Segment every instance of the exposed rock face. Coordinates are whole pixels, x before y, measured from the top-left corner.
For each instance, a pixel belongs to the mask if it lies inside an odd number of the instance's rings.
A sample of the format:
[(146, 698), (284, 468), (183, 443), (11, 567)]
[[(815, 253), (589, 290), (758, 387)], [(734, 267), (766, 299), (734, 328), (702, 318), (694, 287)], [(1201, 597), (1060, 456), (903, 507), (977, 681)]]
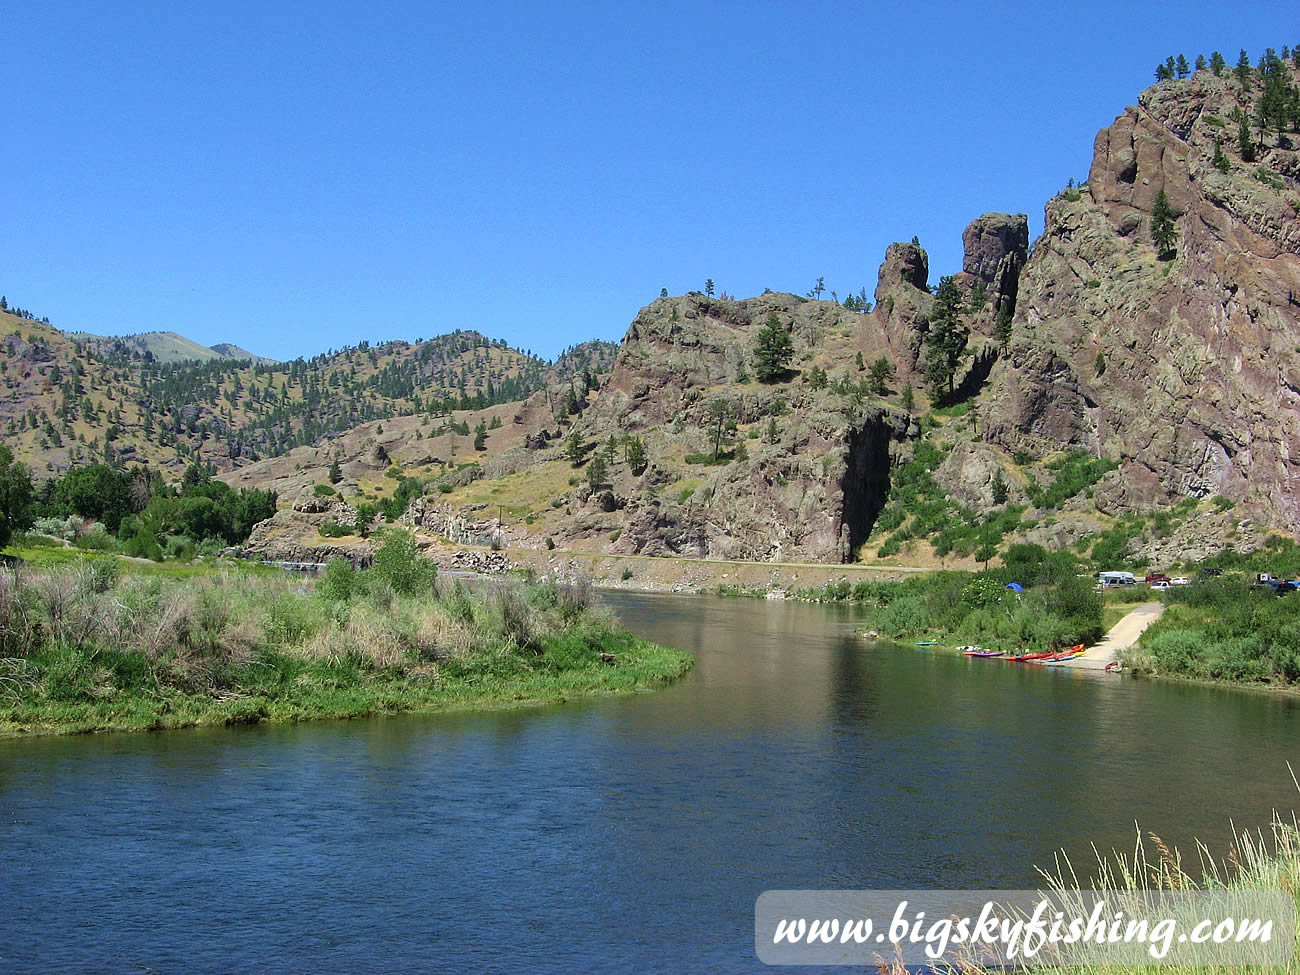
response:
[(894, 243), (887, 249), (885, 261), (880, 268), (875, 296), (875, 313), (898, 357), (900, 369), (910, 374), (917, 369), (922, 345), (929, 326), (929, 315), (933, 305), (933, 298), (928, 289), (928, 255), (915, 243)]
[[(652, 462), (639, 477), (621, 470), (610, 492), (576, 492), (577, 516), (563, 541), (619, 531), (611, 552), (767, 560), (842, 561), (870, 529), (888, 491), (888, 469), (898, 450), (920, 431), (912, 418), (882, 405), (848, 405), (841, 394), (806, 382), (814, 367), (856, 381), (855, 352), (869, 360), (881, 354), (895, 362), (912, 351), (895, 349), (881, 316), (853, 313), (834, 303), (771, 293), (743, 301), (721, 301), (698, 295), (659, 300), (641, 311), (627, 332), (610, 379), (583, 418), (582, 437), (599, 445), (611, 435), (644, 435)], [(755, 335), (772, 316), (791, 329), (795, 355), (787, 382), (768, 385), (736, 380), (751, 371)], [(710, 403), (725, 397), (739, 430), (730, 445), (743, 447), (743, 457), (719, 466), (699, 464), (665, 477), (659, 457), (709, 451)], [(894, 286), (931, 297), (911, 283), (925, 278), (925, 254), (914, 245), (896, 245), (886, 263)], [(677, 487), (660, 492), (659, 485), (676, 479)]]
[(987, 308), (991, 315), (984, 316), (990, 320), (1006, 306), (1009, 311), (1014, 311), (1018, 290), (1019, 277), (1027, 259), (1029, 246), (1027, 216), (1023, 214), (986, 213), (968, 225), (963, 235), (964, 252), (963, 275), (983, 284), (991, 300)]
[[(1300, 195), (1290, 150), (1268, 149), (1251, 165), (1236, 156), (1234, 108), (1250, 111), (1256, 92), (1238, 102), (1238, 84), (1202, 71), (1189, 80), (1160, 83), (1098, 135), (1088, 185), (1048, 202), (1045, 231), (1022, 274), (1010, 352), (994, 370), (993, 408), (985, 411), (985, 435), (1008, 449), (1041, 453), (1065, 445), (1082, 445), (1098, 455), (1122, 458), (1118, 489), (1097, 499), (1117, 510), (1149, 507), (1183, 496), (1227, 495), (1258, 519), (1293, 532), (1300, 530), (1300, 424)], [(1151, 209), (1161, 189), (1178, 214), (1176, 256), (1161, 260), (1150, 240)], [(1226, 174), (1212, 164), (1217, 140), (1232, 164)]]

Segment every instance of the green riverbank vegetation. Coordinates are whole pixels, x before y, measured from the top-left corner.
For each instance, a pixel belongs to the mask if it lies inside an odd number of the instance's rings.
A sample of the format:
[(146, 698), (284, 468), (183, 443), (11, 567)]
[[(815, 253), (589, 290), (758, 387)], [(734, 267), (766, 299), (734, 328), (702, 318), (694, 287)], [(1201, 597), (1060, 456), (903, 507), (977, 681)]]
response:
[(688, 654), (642, 641), (617, 627), (586, 586), (506, 581), (469, 590), (462, 582), (437, 577), (436, 566), (421, 557), (410, 532), (387, 528), (371, 569), (356, 572), (345, 560), (330, 563), (317, 583), (273, 572), (230, 569), (186, 576), (132, 571), (117, 559), (0, 570), (0, 736), (356, 717), (404, 711), (489, 708), (564, 701), (582, 695), (626, 693), (655, 688), (685, 673), (694, 662)]
[(1252, 586), (1241, 576), (1225, 575), (1196, 581), (1190, 586), (1172, 588), (1162, 595), (1168, 607), (1164, 615), (1145, 632), (1139, 644), (1122, 655), (1126, 665), (1141, 673), (1240, 683), (1294, 687), (1300, 684), (1300, 593), (1277, 594), (1270, 586)]
[[(793, 591), (790, 596), (808, 601), (853, 603), (868, 609), (864, 627), (890, 639), (927, 639), (956, 644), (976, 644), (1002, 649), (1050, 650), (1094, 642), (1103, 633), (1103, 599), (1090, 576), (1081, 576), (1078, 562), (1067, 552), (1050, 553), (1035, 545), (1011, 545), (1005, 557), (1006, 565), (985, 572), (940, 571), (899, 581), (869, 580), (852, 583), (845, 579), (820, 587)], [(718, 589), (721, 595), (751, 595), (738, 589)], [(1013, 581), (1025, 589), (1018, 593), (1005, 587)]]

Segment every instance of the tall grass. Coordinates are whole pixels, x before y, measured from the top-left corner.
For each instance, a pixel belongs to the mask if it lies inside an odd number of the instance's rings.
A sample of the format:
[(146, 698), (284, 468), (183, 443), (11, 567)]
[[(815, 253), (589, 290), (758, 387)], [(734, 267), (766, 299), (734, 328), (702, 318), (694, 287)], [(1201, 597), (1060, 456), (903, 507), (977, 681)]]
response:
[[(1300, 909), (1300, 823), (1294, 813), (1286, 817), (1276, 813), (1268, 829), (1234, 829), (1227, 853), (1216, 857), (1204, 844), (1198, 842), (1190, 858), (1168, 845), (1157, 835), (1136, 829), (1132, 851), (1112, 851), (1105, 855), (1094, 847), (1095, 866), (1083, 877), (1065, 853), (1059, 853), (1050, 869), (1039, 869), (1044, 891), (1065, 906), (1090, 904), (1088, 891), (1119, 892), (1120, 903), (1111, 904), (1133, 919), (1152, 915), (1142, 907), (1159, 902), (1160, 892), (1216, 891), (1226, 895), (1229, 903), (1237, 893), (1284, 891)], [(1032, 970), (1048, 975), (1066, 971), (1080, 975), (1117, 975), (1121, 972), (1160, 975), (1193, 971), (1213, 975), (1265, 970), (1259, 968), (1211, 964), (1192, 967), (1184, 965), (1122, 965), (1117, 964), (1074, 964), (1066, 968), (1035, 964)], [(968, 958), (954, 967), (971, 975), (991, 975), (1009, 968), (989, 965), (988, 959)], [(902, 975), (908, 969), (897, 963), (879, 966), (880, 975)], [(1294, 945), (1289, 963), (1272, 971), (1300, 972)], [(1083, 907), (1068, 913), (1088, 916)]]
[(138, 573), (119, 578), (111, 562), (37, 569), (0, 570), (0, 733), (176, 726), (201, 723), (355, 715), (404, 709), (565, 699), (569, 694), (638, 689), (678, 675), (689, 667), (690, 656), (639, 641), (622, 632), (583, 587), (508, 583), (477, 593), (445, 581), (413, 595), (399, 594), (379, 571), (355, 572), (345, 563), (331, 566), (320, 584), (277, 574), (218, 573), (186, 580)]

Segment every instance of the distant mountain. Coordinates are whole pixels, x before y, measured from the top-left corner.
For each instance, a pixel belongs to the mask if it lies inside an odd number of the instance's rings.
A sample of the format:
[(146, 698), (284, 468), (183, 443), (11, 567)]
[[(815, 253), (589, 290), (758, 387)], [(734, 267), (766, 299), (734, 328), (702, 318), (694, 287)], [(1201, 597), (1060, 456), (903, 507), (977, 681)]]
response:
[(186, 361), (205, 362), (219, 359), (252, 361), (263, 364), (271, 364), (277, 360), (258, 356), (232, 344), (222, 343), (209, 347), (201, 345), (177, 333), (169, 331), (154, 331), (122, 336), (102, 336), (87, 332), (69, 333), (72, 338), (98, 350), (103, 355), (134, 350), (152, 357), (155, 362), (170, 364)]

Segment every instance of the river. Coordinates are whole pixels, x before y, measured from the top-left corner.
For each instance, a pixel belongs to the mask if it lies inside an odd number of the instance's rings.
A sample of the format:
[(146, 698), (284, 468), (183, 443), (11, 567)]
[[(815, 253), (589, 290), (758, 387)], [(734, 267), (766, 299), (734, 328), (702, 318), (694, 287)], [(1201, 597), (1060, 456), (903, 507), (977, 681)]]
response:
[(1132, 848), (1136, 822), (1189, 849), (1193, 836), (1224, 852), (1230, 826), (1266, 826), (1273, 809), (1298, 805), (1286, 763), (1300, 757), (1300, 711), (1294, 698), (1007, 664), (865, 642), (853, 608), (744, 600), (617, 593), (606, 596), (629, 629), (697, 654), (696, 668), (684, 681), (657, 693), (527, 710), (242, 728), (0, 741), (0, 970), (80, 972), (746, 971), (763, 969), (753, 956), (753, 900), (767, 888), (984, 888), (1029, 886), (1062, 846), (1086, 872), (1090, 846)]

